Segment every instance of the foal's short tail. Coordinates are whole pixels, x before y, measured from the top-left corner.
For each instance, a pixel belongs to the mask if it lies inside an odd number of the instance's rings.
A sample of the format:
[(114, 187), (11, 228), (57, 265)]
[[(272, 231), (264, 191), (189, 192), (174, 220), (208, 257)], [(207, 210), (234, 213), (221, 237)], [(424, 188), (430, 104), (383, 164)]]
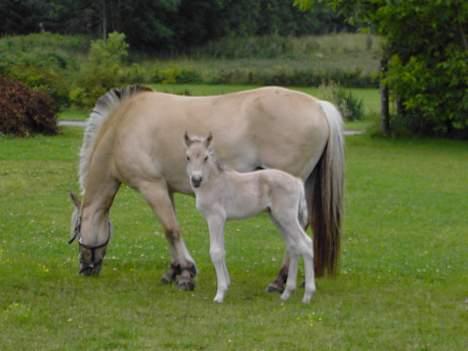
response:
[(341, 223), (343, 208), (344, 151), (344, 144), (342, 128), (342, 119), (341, 115), (334, 105), (326, 101), (320, 101), (320, 105), (325, 113), (329, 127), (329, 135), (327, 143), (323, 153), (315, 169), (306, 181), (306, 186), (307, 192), (310, 198), (309, 208), (310, 222), (314, 232), (314, 246), (315, 268), (317, 276), (322, 276), (327, 273), (333, 275), (337, 273), (340, 249)]

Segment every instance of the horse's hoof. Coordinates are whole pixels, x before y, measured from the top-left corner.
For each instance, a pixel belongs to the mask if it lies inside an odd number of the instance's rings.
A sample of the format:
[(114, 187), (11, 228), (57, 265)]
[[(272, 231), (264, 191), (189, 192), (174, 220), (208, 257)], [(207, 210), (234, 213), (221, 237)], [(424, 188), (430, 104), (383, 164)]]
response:
[(161, 283), (166, 284), (171, 284), (173, 282), (173, 278), (172, 277), (167, 275), (168, 274), (164, 274), (161, 278), (161, 280), (160, 278)]
[(282, 293), (284, 290), (284, 286), (280, 286), (278, 283), (274, 282), (268, 285), (266, 289), (266, 292), (271, 293)]
[(213, 300), (213, 302), (220, 304), (223, 303), (223, 297), (220, 297), (216, 296)]
[(302, 300), (302, 303), (305, 304), (309, 304), (311, 300), (311, 296), (304, 296)]
[(180, 274), (181, 270), (179, 265), (172, 263), (170, 266), (170, 267), (164, 274), (161, 279), (161, 283), (165, 284), (169, 284), (175, 281), (176, 279), (176, 275)]
[(175, 282), (176, 276), (176, 271), (171, 268), (166, 272), (165, 272), (163, 276), (161, 278), (161, 282), (164, 284), (171, 284), (174, 280)]
[(288, 300), (290, 296), (290, 292), (286, 291), (284, 291), (281, 295), (280, 297), (282, 301), (286, 301)]
[(186, 291), (190, 291), (194, 290), (195, 286), (195, 284), (192, 278), (188, 278), (181, 276), (177, 276), (175, 282), (178, 289)]

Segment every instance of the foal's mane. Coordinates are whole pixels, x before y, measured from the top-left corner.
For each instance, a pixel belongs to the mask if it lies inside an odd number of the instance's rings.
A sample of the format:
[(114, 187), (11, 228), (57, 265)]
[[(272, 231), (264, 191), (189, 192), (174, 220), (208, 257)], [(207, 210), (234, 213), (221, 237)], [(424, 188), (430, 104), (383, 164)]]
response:
[(87, 121), (82, 144), (80, 151), (79, 176), (79, 180), (81, 192), (84, 192), (85, 184), (92, 153), (98, 132), (106, 120), (111, 116), (113, 111), (124, 101), (130, 97), (142, 92), (153, 91), (150, 88), (137, 85), (131, 85), (123, 88), (114, 88), (109, 91), (98, 99)]

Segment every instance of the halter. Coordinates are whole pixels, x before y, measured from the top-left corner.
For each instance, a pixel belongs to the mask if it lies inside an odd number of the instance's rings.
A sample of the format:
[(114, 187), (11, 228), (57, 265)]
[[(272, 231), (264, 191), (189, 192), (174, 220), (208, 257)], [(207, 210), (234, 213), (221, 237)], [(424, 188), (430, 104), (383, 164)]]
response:
[[(106, 247), (110, 240), (111, 236), (111, 224), (108, 220), (108, 236), (106, 240), (102, 243), (98, 245), (93, 246), (84, 244), (80, 241), (81, 237), (78, 241), (79, 246), (91, 251), (91, 263), (89, 264), (80, 260), (80, 262), (87, 265), (81, 269), (80, 273), (89, 268), (93, 268), (101, 264), (103, 259), (101, 259), (95, 262), (95, 254), (96, 250), (101, 248)], [(75, 225), (73, 233), (74, 233), (73, 237), (67, 243), (70, 244), (80, 235), (81, 227), (81, 215)]]

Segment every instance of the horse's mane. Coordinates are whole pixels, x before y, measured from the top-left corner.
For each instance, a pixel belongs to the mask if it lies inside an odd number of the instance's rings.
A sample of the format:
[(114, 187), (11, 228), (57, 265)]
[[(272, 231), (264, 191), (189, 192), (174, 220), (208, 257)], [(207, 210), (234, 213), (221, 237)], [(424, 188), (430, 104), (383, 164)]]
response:
[(87, 121), (82, 144), (80, 151), (79, 176), (79, 180), (81, 192), (84, 192), (85, 184), (92, 153), (98, 132), (105, 121), (111, 116), (113, 111), (126, 99), (139, 93), (147, 91), (152, 91), (150, 88), (137, 85), (131, 85), (123, 88), (116, 88), (112, 89), (98, 99)]

